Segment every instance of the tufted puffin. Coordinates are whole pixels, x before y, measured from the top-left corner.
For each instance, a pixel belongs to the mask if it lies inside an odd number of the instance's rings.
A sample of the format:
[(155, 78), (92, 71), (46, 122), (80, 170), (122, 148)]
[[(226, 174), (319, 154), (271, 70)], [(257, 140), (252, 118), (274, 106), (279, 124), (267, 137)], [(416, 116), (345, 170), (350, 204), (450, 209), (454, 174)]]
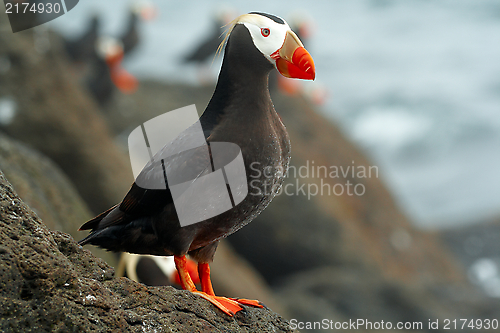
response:
[(98, 38), (95, 44), (95, 50), (94, 55), (89, 64), (88, 75), (86, 79), (86, 84), (89, 91), (95, 99), (101, 106), (107, 104), (112, 97), (116, 86), (121, 92), (128, 94), (135, 92), (138, 86), (138, 80), (131, 74), (126, 71), (121, 65), (124, 54), (123, 45), (120, 40), (112, 37), (103, 36)]
[(136, 10), (132, 9), (129, 13), (126, 29), (120, 38), (123, 43), (124, 47), (124, 54), (128, 54), (136, 48), (139, 43), (139, 37), (138, 28), (139, 16)]
[(68, 55), (71, 61), (77, 63), (84, 63), (88, 61), (93, 57), (95, 52), (94, 50), (95, 44), (98, 38), (100, 23), (99, 17), (97, 15), (93, 15), (90, 21), (89, 26), (85, 32), (79, 37), (75, 39), (71, 40), (64, 40), (64, 45)]
[(231, 15), (233, 12), (226, 10), (217, 14), (214, 19), (212, 23), (212, 28), (209, 35), (195, 48), (188, 54), (183, 57), (183, 63), (195, 63), (200, 64), (206, 61), (210, 57), (216, 53), (223, 37), (225, 31), (225, 27), (230, 23), (235, 15)]
[[(79, 230), (91, 229), (91, 233), (78, 244), (91, 244), (110, 250), (152, 255), (173, 256), (183, 288), (205, 298), (227, 314), (232, 315), (242, 309), (241, 304), (262, 307), (259, 301), (221, 297), (215, 295), (211, 284), (209, 264), (213, 259), (219, 241), (243, 227), (255, 218), (271, 201), (279, 190), (290, 161), (290, 141), (285, 127), (274, 108), (268, 89), (268, 75), (275, 67), (283, 76), (314, 81), (315, 69), (313, 60), (296, 35), (282, 18), (266, 13), (251, 12), (240, 16), (233, 21), (226, 36), (225, 54), (214, 94), (199, 121), (202, 127), (206, 142), (210, 146), (217, 142), (227, 142), (235, 144), (240, 148), (246, 172), (246, 180), (251, 189), (241, 202), (223, 213), (197, 223), (181, 226), (173, 201), (171, 189), (148, 189), (138, 186), (139, 178), (148, 170), (148, 164), (136, 179), (123, 201), (84, 224)], [(186, 254), (197, 261), (202, 292), (197, 290), (186, 268)], [(177, 159), (166, 161), (164, 168), (184, 168)], [(167, 149), (179, 139), (189, 139), (189, 128), (162, 149)], [(194, 154), (192, 160), (183, 162), (194, 166), (204, 161)]]
[(141, 19), (145, 21), (152, 20), (156, 15), (156, 9), (150, 1), (143, 1), (135, 1), (130, 8), (126, 25), (124, 32), (120, 36), (119, 38), (123, 44), (123, 49), (124, 55), (128, 55), (134, 50), (135, 50), (140, 43), (139, 26)]

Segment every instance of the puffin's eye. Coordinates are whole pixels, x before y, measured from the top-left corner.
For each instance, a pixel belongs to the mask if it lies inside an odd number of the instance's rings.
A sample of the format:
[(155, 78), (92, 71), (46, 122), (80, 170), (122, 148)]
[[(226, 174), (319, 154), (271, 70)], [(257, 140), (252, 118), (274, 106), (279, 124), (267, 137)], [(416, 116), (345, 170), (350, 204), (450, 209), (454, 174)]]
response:
[(270, 34), (271, 33), (269, 28), (261, 28), (261, 33), (264, 37), (268, 37)]

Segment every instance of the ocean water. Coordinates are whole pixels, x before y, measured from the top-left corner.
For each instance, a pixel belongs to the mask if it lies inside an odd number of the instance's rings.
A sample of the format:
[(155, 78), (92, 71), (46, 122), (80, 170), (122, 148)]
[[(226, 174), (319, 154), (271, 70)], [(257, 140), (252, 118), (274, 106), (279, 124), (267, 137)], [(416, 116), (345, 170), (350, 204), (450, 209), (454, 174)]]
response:
[[(337, 124), (367, 152), (403, 209), (417, 225), (424, 228), (442, 228), (485, 220), (500, 214), (500, 0), (416, 0), (282, 1), (161, 1), (152, 1), (158, 9), (157, 19), (141, 25), (142, 45), (125, 63), (126, 68), (139, 77), (197, 83), (199, 73), (195, 68), (181, 64), (180, 59), (210, 32), (213, 14), (223, 9), (231, 9), (237, 14), (253, 11), (269, 12), (287, 18), (301, 16), (310, 20), (312, 35), (306, 46), (316, 62), (317, 78), (315, 83), (304, 82), (309, 87), (326, 87), (329, 97), (320, 110)], [(80, 2), (75, 9), (51, 23), (52, 27), (68, 37), (75, 37), (84, 30), (90, 13), (97, 12), (103, 19), (103, 34), (117, 35), (123, 28), (129, 3), (119, 0), (87, 0)], [(215, 77), (221, 63), (217, 58), (208, 71)]]

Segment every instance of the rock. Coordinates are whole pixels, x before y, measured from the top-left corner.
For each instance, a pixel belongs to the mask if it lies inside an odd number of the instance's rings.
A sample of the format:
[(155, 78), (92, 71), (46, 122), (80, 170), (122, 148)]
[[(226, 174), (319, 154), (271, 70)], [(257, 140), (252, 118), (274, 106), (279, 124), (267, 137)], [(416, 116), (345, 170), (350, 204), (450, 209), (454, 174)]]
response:
[(440, 236), (461, 261), (465, 266), (470, 266), (478, 260), (485, 258), (493, 259), (500, 263), (500, 220), (499, 218), (481, 222), (470, 225), (441, 230), (439, 233)]
[[(242, 258), (236, 254), (229, 244), (223, 240), (218, 246), (214, 262), (210, 265), (211, 269), (211, 278), (216, 295), (231, 297), (236, 295), (240, 298), (253, 299), (258, 300), (267, 306), (273, 309), (285, 318), (289, 317), (286, 306), (282, 304), (260, 274)], [(128, 277), (133, 280), (150, 286), (171, 285), (175, 287), (180, 288), (174, 281), (177, 273), (175, 269), (173, 257), (168, 257), (172, 260), (157, 260), (162, 258), (155, 258), (151, 256), (141, 255), (131, 255), (123, 252), (116, 268), (116, 275)], [(192, 274), (193, 281), (198, 284), (198, 289), (202, 288), (199, 284), (198, 276), (194, 277)], [(190, 269), (196, 270), (196, 263), (192, 262), (195, 266)], [(158, 266), (160, 261), (162, 266)]]
[[(81, 195), (96, 215), (120, 201), (133, 180), (130, 163), (125, 153), (117, 147), (97, 106), (78, 82), (69, 63), (62, 50), (61, 41), (55, 36), (50, 36), (50, 47), (46, 50), (39, 50), (34, 39), (34, 29), (17, 33), (4, 33), (0, 35), (0, 58), (4, 64), (0, 78), (0, 98), (10, 102), (9, 114), (0, 119), (0, 128), (12, 137), (33, 147), (53, 160), (71, 179)], [(8, 25), (6, 15), (1, 15), (0, 26)]]
[[(326, 318), (335, 322), (348, 322), (352, 320), (362, 319), (374, 323), (383, 321), (392, 325), (394, 330), (398, 322), (407, 323), (422, 323), (420, 329), (411, 329), (417, 331), (429, 331), (428, 322), (438, 320), (440, 324), (438, 329), (431, 331), (446, 332), (444, 325), (446, 319), (463, 318), (475, 319), (480, 318), (495, 318), (500, 305), (500, 301), (479, 295), (475, 289), (471, 287), (457, 289), (446, 285), (438, 285), (430, 286), (422, 283), (418, 284), (408, 285), (395, 280), (389, 280), (375, 271), (367, 271), (361, 274), (359, 270), (346, 267), (321, 267), (289, 276), (281, 285), (278, 292), (279, 297), (288, 305), (292, 317), (302, 322), (313, 321), (321, 321)], [(360, 326), (359, 330), (368, 330), (366, 326)], [(316, 332), (321, 330), (310, 330)]]
[(92, 217), (90, 212), (65, 174), (51, 160), (34, 150), (0, 133), (0, 168), (11, 183), (20, 197), (31, 207), (50, 229), (57, 230), (76, 236), (81, 222)]
[(227, 316), (203, 299), (185, 291), (178, 291), (170, 287), (148, 287), (124, 278), (113, 279), (114, 269), (78, 245), (67, 233), (50, 231), (27, 205), (17, 196), (1, 172), (0, 174), (0, 330), (4, 332), (90, 332), (165, 332), (169, 331), (186, 332), (291, 332), (289, 323), (268, 309), (246, 308), (232, 317)]
[(132, 95), (120, 95), (115, 99), (115, 103), (109, 105), (105, 113), (108, 125), (119, 138), (121, 143), (125, 143), (128, 136), (133, 129), (144, 122), (164, 113), (189, 105), (195, 104), (199, 114), (201, 114), (207, 106), (214, 91), (214, 86), (204, 86), (200, 87), (179, 83), (164, 83), (148, 80), (143, 80), (140, 84), (136, 92)]
[[(24, 145), (0, 133), (0, 167), (19, 195), (38, 215), (49, 229), (62, 231), (77, 239), (82, 238), (83, 233), (77, 231), (81, 224), (93, 216), (66, 175), (48, 158)], [(112, 265), (116, 264), (116, 256), (109, 252), (94, 247), (90, 251)]]
[(451, 250), (463, 264), (467, 268), (468, 276), (471, 282), (477, 285), (483, 290), (485, 294), (491, 297), (500, 298), (500, 218), (483, 221), (478, 221), (472, 225), (464, 226), (442, 230), (438, 233)]

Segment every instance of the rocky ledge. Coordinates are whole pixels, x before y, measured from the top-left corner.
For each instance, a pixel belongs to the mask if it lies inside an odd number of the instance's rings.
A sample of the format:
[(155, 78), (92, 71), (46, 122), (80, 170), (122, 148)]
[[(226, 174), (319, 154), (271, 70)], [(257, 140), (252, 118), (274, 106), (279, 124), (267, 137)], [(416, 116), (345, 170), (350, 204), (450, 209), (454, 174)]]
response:
[(113, 268), (78, 245), (70, 235), (61, 232), (49, 230), (38, 217), (18, 196), (0, 170), (0, 331), (5, 332), (212, 332), (288, 332), (292, 331), (287, 321), (267, 308), (261, 309), (247, 307), (232, 317), (227, 316), (205, 300), (185, 291), (177, 290), (171, 287), (148, 287), (125, 278), (115, 279)]

